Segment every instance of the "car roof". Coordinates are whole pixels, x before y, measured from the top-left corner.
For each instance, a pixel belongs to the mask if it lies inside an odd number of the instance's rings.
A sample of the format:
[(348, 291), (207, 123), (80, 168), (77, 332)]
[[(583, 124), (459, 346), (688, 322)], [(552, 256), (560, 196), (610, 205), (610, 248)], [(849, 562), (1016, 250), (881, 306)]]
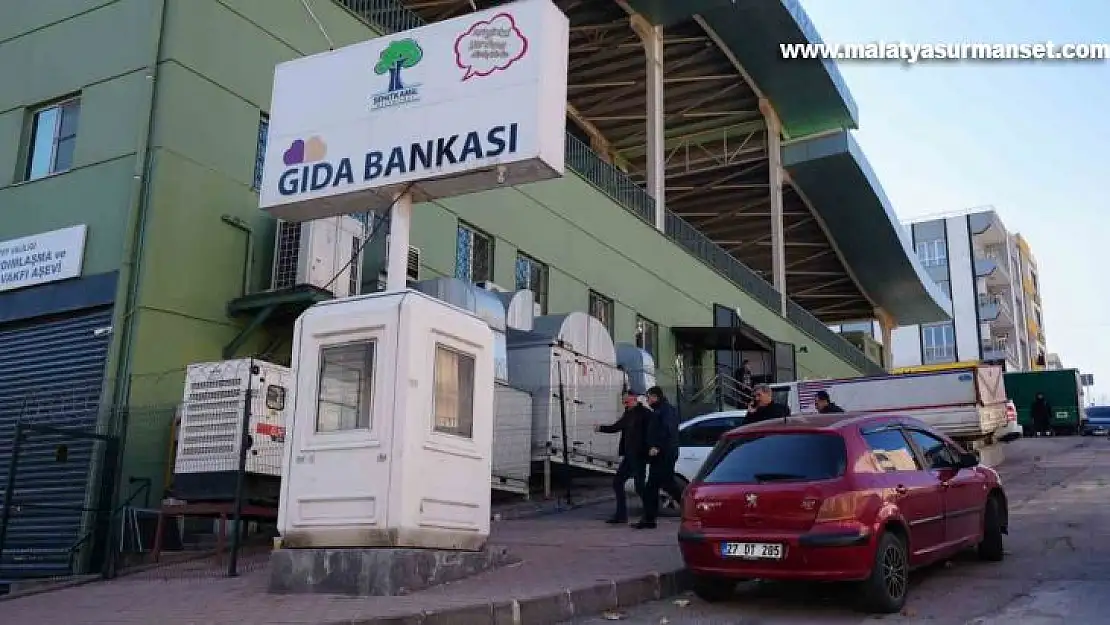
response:
[(788, 431), (792, 432), (811, 431), (841, 431), (852, 428), (893, 424), (900, 424), (929, 429), (927, 425), (917, 419), (884, 413), (833, 413), (831, 414), (805, 414), (763, 421), (735, 429), (727, 433), (726, 436), (742, 435), (763, 431)]

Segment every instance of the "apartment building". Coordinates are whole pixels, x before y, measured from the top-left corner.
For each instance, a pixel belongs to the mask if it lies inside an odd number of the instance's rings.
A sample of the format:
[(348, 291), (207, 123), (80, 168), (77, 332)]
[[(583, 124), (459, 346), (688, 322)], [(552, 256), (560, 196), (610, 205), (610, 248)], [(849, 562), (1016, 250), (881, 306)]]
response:
[[(1039, 272), (1035, 258), (1027, 241), (1019, 234), (1015, 234), (1014, 238), (1018, 261), (1021, 295), (1014, 298), (1018, 300), (1021, 315), (1025, 321), (1026, 343), (1029, 347), (1033, 369), (1048, 366), (1048, 357), (1043, 326), (1043, 314), (1041, 301)], [(1043, 356), (1044, 360), (1039, 359)]]
[(975, 360), (1004, 364), (1007, 370), (1027, 370), (1044, 366), (1045, 348), (1037, 268), (1028, 244), (1019, 234), (1009, 232), (996, 211), (989, 206), (920, 220), (908, 224), (908, 233), (919, 258), (927, 273), (953, 301), (953, 318), (950, 322), (896, 328), (892, 338), (892, 360), (895, 367)]

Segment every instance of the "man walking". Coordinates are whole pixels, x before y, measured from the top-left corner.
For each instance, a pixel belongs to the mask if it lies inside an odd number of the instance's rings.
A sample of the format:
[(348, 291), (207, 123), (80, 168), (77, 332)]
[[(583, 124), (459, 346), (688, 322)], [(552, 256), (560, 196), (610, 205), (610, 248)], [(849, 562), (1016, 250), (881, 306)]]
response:
[(1037, 436), (1048, 436), (1052, 434), (1051, 421), (1052, 413), (1052, 409), (1043, 393), (1038, 392), (1031, 407), (1031, 415)]
[(823, 390), (819, 390), (815, 395), (815, 406), (819, 414), (842, 413), (846, 412), (842, 408), (832, 401), (827, 391)]
[(747, 425), (773, 419), (788, 417), (791, 410), (786, 406), (773, 402), (773, 392), (768, 384), (759, 384), (754, 388), (752, 405), (744, 419), (743, 425)]
[(652, 529), (656, 527), (660, 501), (660, 491), (664, 491), (677, 502), (681, 502), (683, 493), (674, 480), (674, 471), (679, 453), (679, 418), (674, 408), (667, 400), (661, 388), (657, 386), (648, 390), (647, 396), (652, 412), (647, 430), (648, 461), (649, 471), (643, 495), (643, 518), (632, 526), (636, 529)]
[(647, 459), (647, 446), (646, 429), (652, 416), (651, 411), (640, 403), (639, 399), (634, 391), (628, 390), (623, 397), (625, 410), (617, 422), (611, 425), (595, 425), (595, 430), (602, 433), (619, 433), (618, 454), (622, 457), (612, 484), (616, 500), (616, 512), (606, 522), (612, 524), (623, 524), (628, 522), (626, 488), (626, 483), (631, 478), (634, 482), (635, 493), (643, 499)]

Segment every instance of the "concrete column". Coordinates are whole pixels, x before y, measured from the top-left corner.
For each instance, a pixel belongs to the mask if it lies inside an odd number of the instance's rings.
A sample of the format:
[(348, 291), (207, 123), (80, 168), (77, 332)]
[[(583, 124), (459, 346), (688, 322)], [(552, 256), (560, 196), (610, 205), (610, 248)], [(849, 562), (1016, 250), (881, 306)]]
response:
[(644, 48), (646, 64), (646, 144), (646, 180), (648, 193), (655, 201), (655, 227), (662, 232), (665, 226), (665, 121), (664, 96), (664, 49), (662, 28), (651, 24), (639, 14), (632, 16), (631, 25), (640, 38)]
[(773, 285), (780, 294), (780, 311), (785, 317), (787, 310), (787, 296), (783, 199), (782, 193), (784, 174), (782, 166), (781, 143), (781, 124), (776, 113), (768, 100), (762, 98), (759, 105), (767, 126), (767, 144), (769, 167), (769, 183), (771, 222), (771, 240)]
[(875, 316), (880, 326), (883, 351), (883, 367), (889, 371), (892, 367), (892, 332), (895, 326), (893, 319), (887, 313), (881, 309), (875, 309)]

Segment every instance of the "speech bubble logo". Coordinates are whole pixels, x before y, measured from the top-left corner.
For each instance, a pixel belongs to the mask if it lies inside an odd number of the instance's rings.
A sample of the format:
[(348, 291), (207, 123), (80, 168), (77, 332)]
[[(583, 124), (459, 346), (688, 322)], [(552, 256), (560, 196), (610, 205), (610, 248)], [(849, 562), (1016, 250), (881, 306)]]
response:
[(527, 39), (518, 27), (513, 16), (509, 12), (498, 13), (488, 20), (478, 21), (457, 37), (454, 48), (457, 66), (464, 71), (463, 82), (475, 76), (485, 77), (508, 68), (527, 54), (529, 43)]

